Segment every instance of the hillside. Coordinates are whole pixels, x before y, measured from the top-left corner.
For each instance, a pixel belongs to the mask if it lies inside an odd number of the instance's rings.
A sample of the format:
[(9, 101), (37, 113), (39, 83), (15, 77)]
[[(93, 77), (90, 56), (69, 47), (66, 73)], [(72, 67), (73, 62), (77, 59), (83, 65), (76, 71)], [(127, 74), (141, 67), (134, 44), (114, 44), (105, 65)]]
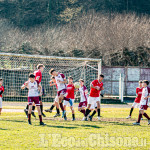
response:
[(84, 57), (103, 58), (103, 65), (122, 66), (150, 66), (150, 26), (150, 21), (149, 17), (150, 11), (150, 0), (108, 0), (1, 0), (0, 3), (0, 51), (5, 52), (51, 55), (66, 56), (79, 57)]

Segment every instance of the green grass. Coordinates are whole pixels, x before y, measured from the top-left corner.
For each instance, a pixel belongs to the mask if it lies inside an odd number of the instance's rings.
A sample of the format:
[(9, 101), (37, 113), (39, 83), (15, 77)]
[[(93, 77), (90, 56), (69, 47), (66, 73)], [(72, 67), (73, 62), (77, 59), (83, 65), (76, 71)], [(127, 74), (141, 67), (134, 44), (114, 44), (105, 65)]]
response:
[[(88, 121), (88, 122), (79, 121), (84, 116), (76, 110), (76, 116), (77, 120), (73, 122), (71, 120), (71, 112), (69, 111), (67, 115), (68, 117), (68, 121), (64, 121), (61, 117), (56, 119), (52, 119), (55, 112), (51, 114), (46, 112), (47, 117), (42, 120), (48, 125), (44, 126), (39, 126), (38, 118), (35, 120), (32, 116), (32, 124), (30, 127), (27, 123), (27, 119), (24, 113), (20, 113), (12, 112), (7, 113), (3, 112), (0, 118), (0, 149), (27, 149), (31, 150), (36, 149), (40, 150), (51, 149), (98, 149), (126, 149), (124, 150), (131, 149), (149, 149), (150, 145), (150, 126), (147, 125), (147, 120), (145, 119), (141, 122), (141, 126), (134, 126), (131, 124), (137, 120), (138, 113), (138, 109), (134, 110), (132, 119), (126, 120), (125, 117), (128, 116), (129, 109), (125, 108), (124, 109), (120, 108), (103, 108), (101, 113), (102, 117), (102, 121), (98, 122), (95, 117), (93, 122)], [(99, 140), (98, 136), (104, 137), (104, 143), (101, 143), (101, 146), (97, 145)], [(141, 147), (141, 139), (145, 139), (146, 143)], [(128, 137), (130, 143), (126, 147), (125, 142)], [(110, 140), (111, 144), (107, 145), (107, 136)], [(72, 139), (74, 145), (71, 145), (69, 141)], [(55, 140), (54, 136), (59, 136)], [(150, 110), (148, 110), (147, 113), (150, 114)], [(94, 140), (90, 140), (91, 137)], [(61, 144), (57, 143), (61, 141)], [(120, 141), (120, 144), (117, 142)]]

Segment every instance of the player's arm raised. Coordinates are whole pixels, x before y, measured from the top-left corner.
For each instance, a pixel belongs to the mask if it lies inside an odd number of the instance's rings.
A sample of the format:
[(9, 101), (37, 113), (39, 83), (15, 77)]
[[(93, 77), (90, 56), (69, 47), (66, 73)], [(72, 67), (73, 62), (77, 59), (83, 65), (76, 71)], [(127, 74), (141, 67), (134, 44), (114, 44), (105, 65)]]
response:
[(28, 82), (25, 82), (21, 87), (22, 90), (26, 88), (28, 84)]

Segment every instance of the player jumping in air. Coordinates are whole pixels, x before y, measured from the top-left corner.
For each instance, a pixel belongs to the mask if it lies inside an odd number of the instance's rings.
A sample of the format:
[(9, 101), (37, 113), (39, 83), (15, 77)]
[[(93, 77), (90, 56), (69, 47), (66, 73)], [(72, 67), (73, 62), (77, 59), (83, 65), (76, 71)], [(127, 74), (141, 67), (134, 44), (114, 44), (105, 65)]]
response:
[[(133, 110), (135, 107), (136, 106), (138, 105), (138, 108), (141, 100), (142, 92), (143, 87), (142, 86), (142, 82), (140, 79), (139, 83), (139, 87), (136, 88), (136, 94), (137, 98), (136, 96), (134, 103), (132, 105), (129, 116), (128, 115), (127, 119), (131, 118), (131, 117)], [(141, 119), (142, 121), (142, 118)]]
[(4, 87), (2, 86), (3, 84), (3, 80), (4, 79), (0, 78), (0, 114), (1, 116), (2, 108), (2, 95), (4, 91)]
[(91, 85), (89, 86), (91, 87), (90, 94), (88, 100), (88, 105), (86, 110), (85, 117), (82, 119), (86, 121), (88, 120), (87, 118), (88, 114), (92, 111), (90, 109), (91, 105), (94, 105), (92, 104), (97, 103), (98, 120), (100, 121), (100, 91), (103, 90), (104, 90), (102, 80), (104, 79), (104, 75), (102, 73), (99, 77), (99, 79), (92, 81)]
[[(54, 101), (54, 102), (50, 108), (51, 109), (44, 110), (47, 112), (48, 112), (52, 113), (53, 108), (56, 106), (56, 111), (57, 113), (53, 116), (55, 117), (60, 116), (59, 104), (59, 100), (57, 94)], [(56, 77), (52, 76), (50, 82), (49, 81), (50, 85), (50, 86), (54, 86), (55, 84), (56, 88), (57, 89), (58, 89), (55, 78)], [(64, 108), (63, 110), (63, 105), (61, 102), (60, 104), (60, 106), (63, 112)]]
[[(62, 101), (63, 100), (69, 101), (71, 107), (73, 104), (71, 99), (66, 97), (67, 88), (66, 85), (67, 81), (64, 75), (64, 74), (56, 72), (55, 69), (52, 68), (49, 73), (53, 76), (55, 77), (56, 83), (58, 87), (57, 92), (57, 94), (59, 101), (60, 104)], [(66, 112), (64, 109), (63, 112), (62, 117), (64, 117)]]
[(85, 80), (81, 79), (78, 81), (80, 82), (80, 86), (78, 90), (80, 93), (80, 102), (78, 106), (78, 112), (79, 110), (82, 114), (83, 112), (84, 117), (85, 115), (85, 109), (87, 106), (87, 97), (88, 91), (85, 85), (84, 86), (84, 81)]
[(140, 123), (142, 115), (146, 117), (148, 120), (148, 126), (150, 123), (150, 117), (147, 115), (148, 114), (143, 111), (146, 110), (147, 110), (149, 105), (150, 92), (150, 88), (148, 87), (149, 83), (147, 80), (144, 80), (142, 83), (142, 87), (143, 87), (142, 91), (142, 95), (140, 103), (139, 114), (138, 121), (132, 124), (135, 125), (140, 125)]
[(32, 107), (33, 101), (37, 107), (38, 115), (39, 115), (40, 125), (45, 125), (42, 121), (42, 117), (40, 107), (39, 94), (39, 90), (41, 90), (41, 85), (40, 85), (38, 80), (35, 80), (35, 76), (34, 74), (30, 74), (29, 76), (29, 80), (24, 83), (21, 87), (21, 89), (29, 88), (28, 89), (28, 103), (29, 107), (28, 112), (28, 122), (30, 126), (31, 124), (31, 115)]
[[(73, 78), (70, 76), (68, 79), (67, 92), (67, 96), (66, 97), (71, 99), (72, 101), (72, 103), (74, 103), (75, 95), (74, 97), (75, 88), (73, 82)], [(73, 106), (74, 105), (70, 106), (70, 108), (72, 112), (72, 121), (76, 120), (75, 119), (75, 114)], [(63, 105), (64, 103), (64, 109), (66, 112), (66, 107), (68, 103), (68, 101), (64, 100)], [(66, 120), (67, 120), (66, 113), (64, 117), (65, 119)]]

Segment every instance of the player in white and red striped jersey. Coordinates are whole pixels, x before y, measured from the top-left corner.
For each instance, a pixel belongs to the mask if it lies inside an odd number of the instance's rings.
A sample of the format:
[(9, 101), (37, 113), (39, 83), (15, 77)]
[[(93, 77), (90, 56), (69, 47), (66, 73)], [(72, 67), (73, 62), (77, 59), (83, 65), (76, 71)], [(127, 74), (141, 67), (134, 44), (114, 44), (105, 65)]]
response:
[[(74, 96), (75, 88), (73, 82), (73, 77), (69, 76), (71, 77), (68, 77), (67, 92), (67, 96), (66, 97), (72, 100), (72, 103), (74, 103), (75, 95)], [(75, 114), (73, 106), (74, 105), (70, 106), (70, 108), (72, 112), (72, 121), (76, 120), (75, 119)], [(66, 112), (66, 107), (68, 103), (68, 101), (64, 100), (63, 103), (64, 109)], [(64, 117), (65, 119), (66, 120), (67, 120), (66, 113)]]
[(35, 80), (35, 76), (34, 74), (30, 74), (29, 76), (29, 80), (24, 83), (21, 88), (22, 89), (28, 88), (28, 103), (29, 107), (28, 112), (28, 122), (30, 126), (31, 124), (31, 114), (33, 101), (37, 107), (39, 117), (40, 123), (40, 125), (45, 125), (42, 121), (42, 117), (40, 108), (39, 95), (39, 90), (41, 89), (41, 85), (39, 85), (39, 81), (37, 80)]
[[(38, 64), (37, 67), (38, 70), (34, 71), (35, 79), (40, 82), (39, 83), (41, 86), (42, 74), (43, 70), (44, 72), (44, 65), (42, 64)], [(39, 96), (40, 106), (41, 112), (44, 118), (45, 117), (46, 117), (44, 113), (43, 112), (43, 105), (41, 97), (42, 95), (42, 87), (40, 93), (39, 91)], [(35, 106), (33, 102), (32, 111), (32, 116), (36, 117), (34, 113), (35, 107)], [(26, 109), (24, 109), (24, 110), (27, 116), (28, 114), (27, 115), (28, 110), (28, 106), (27, 104)]]
[(0, 114), (1, 116), (2, 108), (2, 95), (4, 91), (4, 87), (2, 86), (3, 84), (3, 80), (4, 79), (0, 78)]
[(88, 94), (87, 96), (88, 92), (88, 91), (85, 85), (84, 84), (84, 80), (82, 79), (79, 80), (80, 84), (80, 88), (78, 90), (80, 93), (80, 102), (78, 106), (78, 112), (79, 110), (82, 114), (83, 112), (84, 117), (85, 115), (85, 109), (87, 106), (87, 100)]
[[(63, 104), (61, 103), (59, 104), (59, 102), (57, 94), (54, 100), (54, 102), (50, 108), (51, 109), (44, 110), (47, 112), (53, 113), (52, 112), (53, 109), (56, 105), (56, 111), (57, 113), (53, 116), (56, 117), (60, 116), (59, 106), (60, 104), (60, 106), (63, 112), (64, 108), (63, 110)], [(58, 87), (56, 83), (55, 77), (53, 76), (52, 75), (50, 82), (49, 81), (50, 86), (56, 86), (56, 89), (58, 89)]]
[(146, 117), (148, 120), (148, 125), (150, 125), (150, 117), (147, 115), (148, 114), (143, 111), (146, 110), (147, 110), (149, 105), (150, 92), (150, 88), (148, 87), (149, 83), (147, 80), (144, 80), (142, 83), (142, 87), (143, 87), (142, 91), (142, 95), (140, 103), (139, 114), (138, 121), (132, 124), (135, 125), (140, 125), (140, 122), (142, 115)]
[(136, 88), (136, 97), (134, 103), (132, 105), (129, 116), (128, 115), (127, 119), (131, 118), (131, 117), (133, 110), (136, 106), (139, 107), (140, 105), (141, 98), (142, 94), (142, 88), (143, 90), (142, 84), (142, 80), (140, 80), (139, 83), (139, 87)]
[(102, 73), (99, 77), (99, 79), (92, 81), (91, 85), (89, 86), (91, 87), (90, 94), (88, 98), (88, 105), (86, 110), (85, 117), (82, 119), (86, 121), (88, 120), (87, 118), (88, 114), (92, 111), (90, 109), (91, 105), (95, 104), (96, 102), (97, 104), (98, 119), (99, 121), (100, 119), (100, 91), (103, 90), (104, 90), (103, 85), (103, 84), (102, 80), (104, 79), (104, 75)]
[[(59, 101), (60, 104), (62, 101), (63, 100), (69, 101), (71, 107), (73, 104), (71, 99), (66, 97), (67, 87), (66, 85), (67, 81), (64, 75), (64, 74), (54, 71), (56, 70), (52, 68), (49, 73), (53, 76), (55, 76), (56, 83), (58, 87), (57, 92), (58, 97)], [(63, 118), (66, 112), (64, 109), (62, 116)]]

